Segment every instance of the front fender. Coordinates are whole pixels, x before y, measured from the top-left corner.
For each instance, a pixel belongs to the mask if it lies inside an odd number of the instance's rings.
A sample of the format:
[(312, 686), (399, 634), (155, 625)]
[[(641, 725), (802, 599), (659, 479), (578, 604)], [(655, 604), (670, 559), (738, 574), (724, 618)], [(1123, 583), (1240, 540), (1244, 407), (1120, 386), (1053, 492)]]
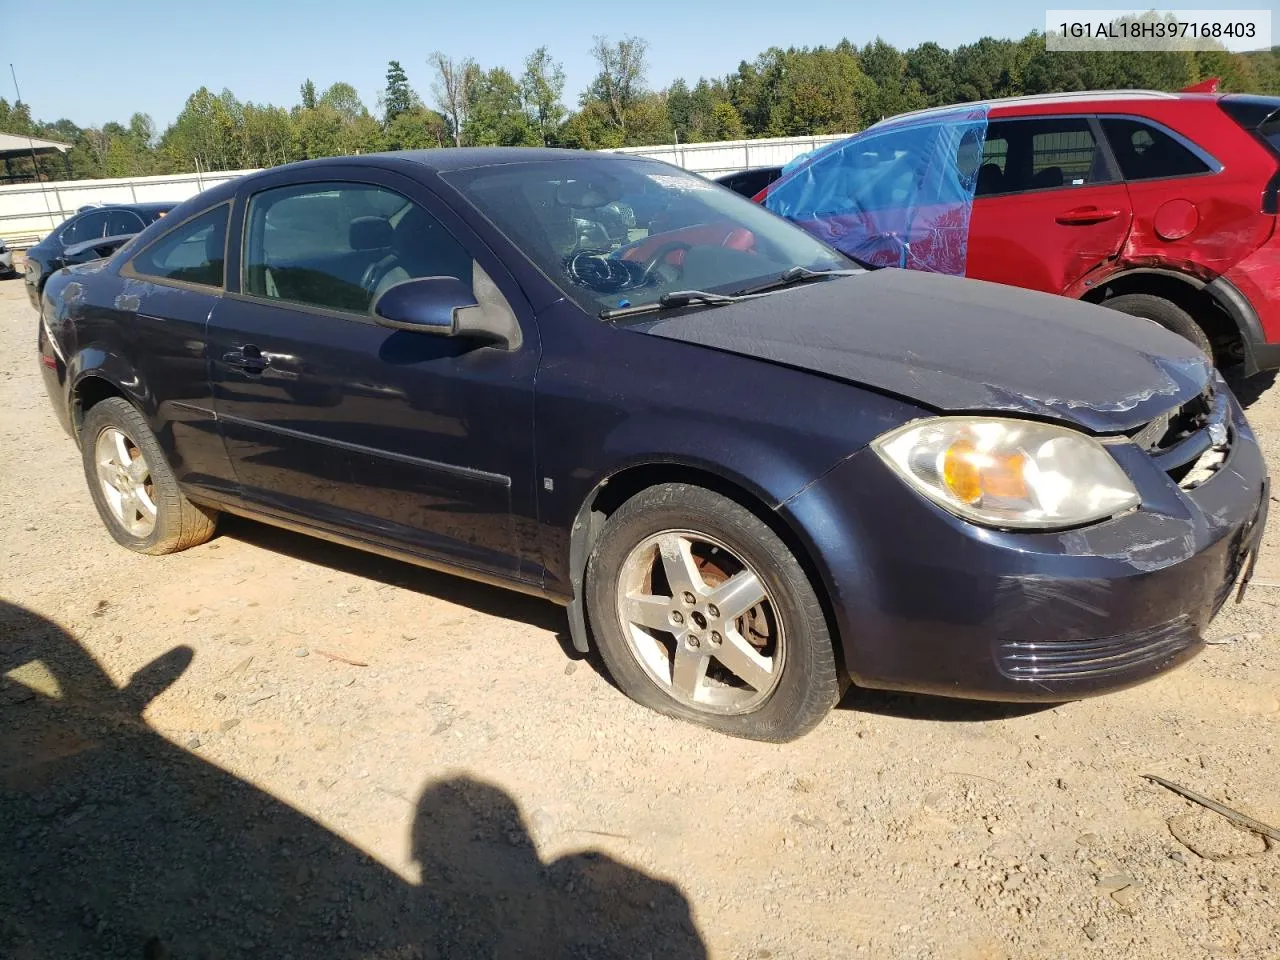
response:
[[(769, 435), (767, 428), (717, 420), (700, 423), (663, 412), (654, 411), (632, 417), (617, 425), (603, 440), (601, 462), (609, 464), (590, 479), (590, 488), (596, 489), (623, 472), (641, 466), (671, 465), (709, 473), (749, 493), (772, 509), (798, 492), (804, 485), (814, 479), (816, 470), (826, 470), (852, 449), (831, 449), (825, 458), (818, 454), (817, 459), (830, 461), (816, 464), (814, 456), (802, 458), (794, 448)], [(654, 450), (654, 437), (665, 438), (660, 453)]]
[[(576, 650), (585, 654), (590, 649), (584, 609), (584, 579), (588, 556), (603, 526), (603, 515), (595, 509), (600, 496), (615, 482), (625, 483), (628, 493), (634, 485), (627, 478), (641, 473), (650, 478), (684, 479), (697, 483), (715, 482), (743, 492), (769, 509), (775, 511), (849, 456), (836, 457), (826, 469), (818, 471), (783, 448), (745, 430), (717, 425), (717, 442), (712, 449), (694, 443), (688, 421), (659, 417), (637, 417), (624, 422), (605, 440), (604, 455), (610, 466), (592, 478), (568, 534), (568, 551), (553, 546), (546, 556), (546, 589), (551, 593), (568, 595), (569, 634)], [(652, 452), (652, 436), (675, 435), (676, 428), (684, 426), (685, 439), (659, 454)], [(561, 557), (568, 561), (566, 567), (557, 562)]]

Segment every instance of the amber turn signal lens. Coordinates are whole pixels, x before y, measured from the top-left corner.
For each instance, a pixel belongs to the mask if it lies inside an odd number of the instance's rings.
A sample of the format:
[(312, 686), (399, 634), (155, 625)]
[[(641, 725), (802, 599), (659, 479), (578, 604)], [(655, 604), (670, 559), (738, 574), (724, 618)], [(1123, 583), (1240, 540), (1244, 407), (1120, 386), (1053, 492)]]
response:
[(1024, 472), (1029, 461), (1020, 451), (997, 453), (979, 451), (970, 439), (966, 437), (958, 440), (946, 450), (943, 460), (943, 478), (950, 492), (963, 503), (976, 505), (983, 497), (1011, 499), (1027, 498), (1028, 490)]
[(968, 440), (962, 439), (951, 445), (944, 454), (942, 472), (944, 481), (949, 491), (962, 503), (975, 504), (982, 498), (982, 482), (978, 468), (973, 461), (974, 447)]

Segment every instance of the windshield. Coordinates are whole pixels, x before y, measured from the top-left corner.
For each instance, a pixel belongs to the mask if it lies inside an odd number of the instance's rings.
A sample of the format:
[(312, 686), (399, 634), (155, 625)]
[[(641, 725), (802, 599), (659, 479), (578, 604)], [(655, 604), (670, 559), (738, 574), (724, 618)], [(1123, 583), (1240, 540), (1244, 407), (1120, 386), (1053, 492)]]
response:
[(840, 254), (746, 199), (706, 179), (659, 162), (590, 155), (584, 158), (500, 165), (453, 172), (443, 176), (510, 239), (569, 297), (593, 314), (603, 310), (652, 303), (667, 292), (694, 289), (726, 293), (749, 287), (797, 266), (815, 270), (844, 269), (851, 265)]

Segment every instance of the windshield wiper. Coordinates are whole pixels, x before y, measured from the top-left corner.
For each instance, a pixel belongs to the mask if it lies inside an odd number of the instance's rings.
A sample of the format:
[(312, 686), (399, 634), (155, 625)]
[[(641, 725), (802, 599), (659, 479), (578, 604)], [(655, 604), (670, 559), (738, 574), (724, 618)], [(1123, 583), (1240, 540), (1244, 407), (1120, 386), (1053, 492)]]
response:
[(743, 294), (720, 294), (697, 290), (670, 291), (660, 296), (656, 301), (630, 306), (605, 309), (598, 314), (601, 320), (609, 320), (634, 316), (687, 306), (694, 303), (716, 306), (737, 302), (750, 297)]
[(864, 271), (846, 269), (814, 270), (801, 266), (793, 266), (771, 280), (735, 292), (734, 296), (746, 296), (779, 289), (796, 284), (813, 280), (859, 275)]

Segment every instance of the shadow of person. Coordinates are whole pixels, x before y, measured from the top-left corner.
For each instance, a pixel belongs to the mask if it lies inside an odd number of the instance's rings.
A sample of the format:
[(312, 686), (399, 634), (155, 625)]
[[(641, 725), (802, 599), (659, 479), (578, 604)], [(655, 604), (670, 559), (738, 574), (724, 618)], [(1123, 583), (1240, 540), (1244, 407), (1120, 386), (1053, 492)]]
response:
[(421, 883), (429, 914), (438, 917), (436, 948), (441, 957), (519, 958), (524, 957), (589, 957), (600, 960), (647, 957), (690, 960), (707, 956), (686, 901), (675, 886), (640, 873), (599, 852), (585, 852), (542, 863), (517, 806), (501, 788), (466, 778), (455, 778), (430, 785), (420, 797), (413, 835), (414, 856), (421, 870)]
[[(178, 646), (138, 672), (120, 689), (82, 646), (58, 626), (21, 607), (0, 600), (0, 957), (27, 960), (117, 957), (170, 960), (234, 957), (400, 960), (500, 956), (512, 940), (529, 944), (522, 957), (576, 956), (574, 944), (591, 944), (590, 956), (615, 956), (607, 945), (635, 940), (665, 944), (677, 929), (688, 950), (660, 950), (655, 956), (702, 956), (686, 903), (675, 888), (603, 858), (579, 857), (542, 868), (512, 800), (495, 788), (454, 780), (427, 788), (414, 829), (415, 848), (434, 881), (414, 885), (291, 806), (169, 742), (145, 724), (142, 710), (182, 674), (194, 654)], [(502, 897), (512, 889), (533, 893), (538, 912), (513, 911)], [(502, 822), (501, 841), (470, 845), (465, 838)], [(456, 941), (467, 949), (444, 949), (461, 919), (472, 933)], [(471, 809), (507, 811), (477, 821), (462, 815)], [(460, 807), (443, 797), (482, 796), (483, 801)], [(589, 868), (596, 860), (607, 864), (597, 878)]]

